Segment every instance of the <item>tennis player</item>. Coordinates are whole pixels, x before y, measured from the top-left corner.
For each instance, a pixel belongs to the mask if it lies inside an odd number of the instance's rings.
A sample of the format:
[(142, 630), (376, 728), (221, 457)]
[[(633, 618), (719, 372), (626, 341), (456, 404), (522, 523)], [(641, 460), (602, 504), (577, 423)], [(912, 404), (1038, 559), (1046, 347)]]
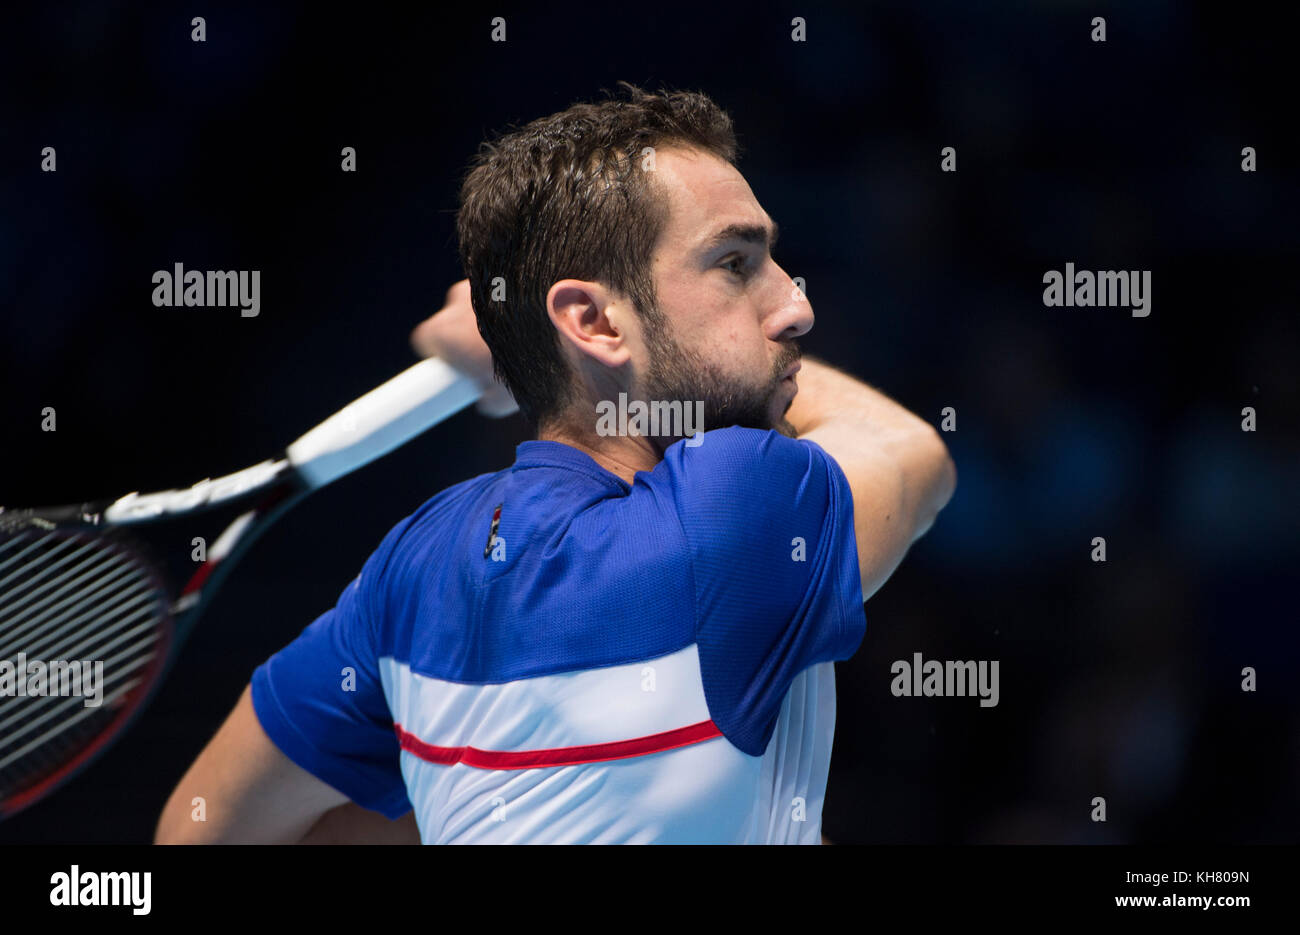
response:
[[(625, 84), (622, 94), (554, 113), (483, 146), (464, 182), (457, 226), (466, 280), (451, 288), (444, 308), (412, 334), (418, 351), (443, 358), (488, 388), (479, 410), (497, 416), (518, 408), (536, 429), (509, 467), (443, 490), (392, 529), (332, 607), (254, 672), (234, 711), (174, 790), (157, 827), (159, 842), (685, 843), (818, 843), (835, 722), (834, 661), (850, 658), (865, 635), (864, 602), (885, 582), (953, 493), (956, 470), (932, 426), (858, 380), (800, 354), (797, 340), (814, 325), (812, 304), (770, 254), (777, 230), (735, 165), (736, 145), (730, 118), (702, 93), (650, 93)], [(703, 411), (703, 430), (673, 415)]]

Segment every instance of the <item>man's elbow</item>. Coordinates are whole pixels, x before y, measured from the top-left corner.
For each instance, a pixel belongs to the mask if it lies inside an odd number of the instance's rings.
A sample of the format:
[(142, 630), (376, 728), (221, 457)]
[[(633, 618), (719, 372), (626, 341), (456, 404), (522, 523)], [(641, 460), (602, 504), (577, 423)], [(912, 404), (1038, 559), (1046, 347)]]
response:
[(154, 845), (188, 844), (207, 844), (220, 843), (216, 823), (208, 821), (205, 813), (207, 804), (200, 796), (188, 802), (180, 797), (179, 790), (172, 795), (164, 808), (155, 828), (153, 840)]
[(957, 481), (957, 472), (955, 464), (946, 446), (940, 437), (938, 444), (940, 448), (937, 458), (937, 469), (938, 477), (934, 509), (935, 515), (949, 503), (955, 492)]
[(192, 829), (186, 825), (196, 825), (201, 823), (194, 821), (178, 821), (169, 803), (160, 817), (154, 831), (153, 844), (158, 845), (188, 844), (197, 843)]
[(940, 434), (931, 427), (923, 436), (921, 462), (924, 466), (924, 475), (926, 479), (922, 501), (918, 509), (916, 528), (912, 541), (916, 541), (928, 532), (942, 510), (950, 501), (955, 492), (957, 477), (955, 464)]
[(159, 845), (189, 844), (195, 842), (181, 833), (182, 829), (174, 822), (168, 821), (165, 815), (158, 823), (155, 829), (152, 844)]

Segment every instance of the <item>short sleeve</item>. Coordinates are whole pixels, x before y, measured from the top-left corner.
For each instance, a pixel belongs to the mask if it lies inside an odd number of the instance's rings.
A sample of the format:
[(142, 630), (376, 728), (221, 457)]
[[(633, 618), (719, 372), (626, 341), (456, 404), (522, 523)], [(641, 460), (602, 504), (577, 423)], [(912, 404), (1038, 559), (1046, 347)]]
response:
[(408, 520), (397, 526), (365, 564), (360, 576), (346, 586), (335, 606), (317, 618), (291, 643), (256, 669), (251, 682), (252, 703), (263, 729), (280, 750), (296, 764), (361, 805), (395, 820), (411, 810), (400, 768), (400, 749), (379, 674), (372, 592), (392, 550)]
[(836, 462), (814, 442), (786, 437), (775, 431), (731, 427), (705, 433), (697, 447), (677, 442), (666, 451), (664, 466), (692, 559), (696, 607), (696, 638), (706, 699), (715, 725), (741, 750), (755, 757), (764, 753), (792, 680), (803, 670), (818, 663), (849, 658), (862, 642), (865, 620), (849, 482)]

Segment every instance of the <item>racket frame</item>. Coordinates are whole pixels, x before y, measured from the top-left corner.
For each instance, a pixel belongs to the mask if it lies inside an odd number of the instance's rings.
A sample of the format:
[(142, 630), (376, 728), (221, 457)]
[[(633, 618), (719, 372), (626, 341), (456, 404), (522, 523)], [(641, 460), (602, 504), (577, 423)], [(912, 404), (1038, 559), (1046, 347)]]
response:
[[(0, 506), (0, 533), (17, 530), (26, 522), (38, 528), (101, 529), (111, 526), (114, 542), (134, 550), (136, 562), (148, 568), (157, 588), (167, 596), (167, 611), (156, 623), (166, 642), (157, 649), (138, 687), (132, 689), (114, 718), (85, 747), (33, 785), (0, 802), (0, 821), (40, 800), (78, 775), (130, 729), (164, 682), (190, 633), (229, 573), (265, 530), (312, 492), (384, 455), (481, 398), (482, 387), (437, 358), (429, 358), (411, 367), (344, 407), (291, 444), (279, 460), (265, 461), (229, 475), (201, 481), (189, 488), (148, 494), (132, 493), (113, 501), (7, 512)], [(206, 562), (180, 586), (153, 552), (129, 532), (131, 526), (200, 513), (259, 495), (256, 504), (229, 523), (215, 542)]]

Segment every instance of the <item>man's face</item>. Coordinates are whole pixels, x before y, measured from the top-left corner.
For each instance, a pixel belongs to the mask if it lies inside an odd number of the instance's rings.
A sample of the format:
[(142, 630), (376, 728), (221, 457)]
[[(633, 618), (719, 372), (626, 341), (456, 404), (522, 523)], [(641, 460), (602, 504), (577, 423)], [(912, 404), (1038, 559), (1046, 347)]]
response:
[(811, 305), (769, 253), (777, 230), (758, 203), (742, 175), (726, 162), (696, 150), (666, 149), (656, 154), (656, 177), (668, 196), (669, 213), (652, 261), (659, 316), (652, 311), (644, 322), (643, 334), (647, 357), (641, 395), (648, 400), (702, 401), (706, 429), (733, 425), (794, 433), (784, 419), (798, 388), (790, 372), (801, 356), (794, 339), (811, 329), (814, 319)]

